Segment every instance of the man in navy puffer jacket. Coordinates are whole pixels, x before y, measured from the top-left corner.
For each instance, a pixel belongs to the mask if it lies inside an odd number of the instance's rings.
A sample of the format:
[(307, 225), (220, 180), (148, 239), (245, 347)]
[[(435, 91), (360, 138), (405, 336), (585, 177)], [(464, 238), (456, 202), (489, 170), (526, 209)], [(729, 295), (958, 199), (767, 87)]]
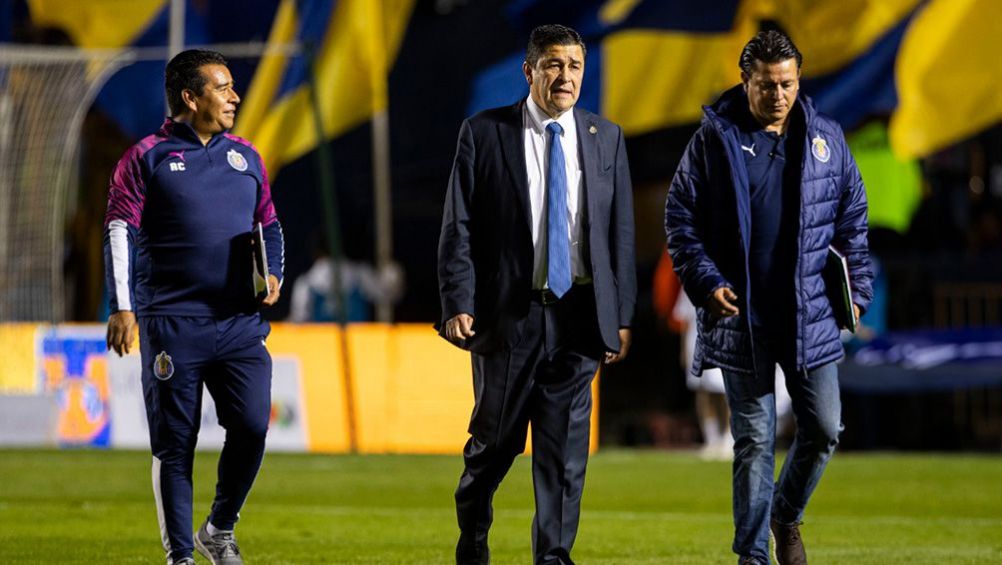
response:
[[(741, 563), (768, 563), (769, 528), (775, 536), (779, 563), (807, 563), (798, 527), (809, 499), (838, 443), (841, 409), (835, 364), (844, 354), (822, 274), (830, 244), (847, 257), (856, 317), (865, 311), (872, 297), (867, 238), (867, 207), (864, 186), (840, 128), (832, 119), (817, 112), (807, 96), (798, 97), (801, 54), (787, 36), (774, 31), (759, 34), (744, 47), (740, 61), (742, 82), (709, 107), (678, 168), (667, 197), (665, 218), (669, 254), (687, 293), (698, 307), (699, 334), (692, 371), (698, 375), (704, 368), (719, 367), (723, 371), (735, 439), (733, 482), (735, 533), (733, 548)], [(778, 482), (774, 486), (775, 402), (775, 364), (783, 367), (796, 416), (797, 432)]]

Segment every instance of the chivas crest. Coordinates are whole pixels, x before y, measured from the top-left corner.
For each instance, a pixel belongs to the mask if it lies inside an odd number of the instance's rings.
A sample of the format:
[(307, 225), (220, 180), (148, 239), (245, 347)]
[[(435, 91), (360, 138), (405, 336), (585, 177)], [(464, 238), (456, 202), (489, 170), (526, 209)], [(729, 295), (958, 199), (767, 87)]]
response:
[(811, 150), (814, 157), (819, 161), (823, 163), (827, 163), (831, 156), (830, 149), (827, 144), (826, 140), (819, 135), (817, 135), (812, 140), (812, 145)]
[(164, 351), (161, 351), (156, 357), (154, 361), (153, 368), (154, 375), (160, 380), (165, 381), (171, 378), (174, 373), (174, 367), (171, 356)]
[(232, 149), (227, 152), (227, 160), (230, 166), (236, 170), (242, 172), (247, 170), (248, 166), (247, 160), (245, 159), (243, 155), (235, 150)]

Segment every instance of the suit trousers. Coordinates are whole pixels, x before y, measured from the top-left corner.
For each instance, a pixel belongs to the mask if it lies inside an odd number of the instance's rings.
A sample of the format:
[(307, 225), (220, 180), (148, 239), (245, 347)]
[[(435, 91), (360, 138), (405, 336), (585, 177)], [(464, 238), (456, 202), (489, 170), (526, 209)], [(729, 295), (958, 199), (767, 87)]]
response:
[(457, 563), (487, 563), (487, 535), (492, 522), (492, 497), (517, 455), (524, 451), (528, 425), (532, 424), (532, 469), (536, 510), (532, 527), (534, 562), (538, 564), (572, 564), (570, 553), (577, 531), (590, 440), (591, 386), (604, 350), (598, 330), (593, 287), (589, 285), (575, 286), (557, 302), (544, 304), (540, 299), (533, 300), (517, 341), (510, 349), (484, 354), (472, 354), (475, 404), (469, 428), (471, 436), (464, 449), (465, 468), (455, 494), (461, 536), (457, 549)]

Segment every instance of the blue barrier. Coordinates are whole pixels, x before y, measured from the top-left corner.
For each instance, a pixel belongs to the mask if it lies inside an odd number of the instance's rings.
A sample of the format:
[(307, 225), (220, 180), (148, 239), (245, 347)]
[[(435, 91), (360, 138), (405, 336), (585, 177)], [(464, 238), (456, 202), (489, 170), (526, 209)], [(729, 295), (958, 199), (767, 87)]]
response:
[(851, 353), (840, 369), (840, 383), (844, 391), (867, 394), (890, 394), (904, 392), (930, 392), (974, 388), (1002, 387), (1002, 329), (977, 329), (936, 331), (930, 330), (888, 333), (863, 345)]

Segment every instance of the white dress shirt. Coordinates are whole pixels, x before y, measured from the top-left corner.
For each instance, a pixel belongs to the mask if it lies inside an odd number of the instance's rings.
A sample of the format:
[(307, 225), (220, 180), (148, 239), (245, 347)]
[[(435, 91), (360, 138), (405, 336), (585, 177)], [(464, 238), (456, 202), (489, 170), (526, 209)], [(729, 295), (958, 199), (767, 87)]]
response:
[(524, 142), (532, 222), (531, 227), (534, 256), (532, 285), (534, 289), (548, 288), (547, 279), (547, 189), (546, 185), (549, 149), (549, 133), (545, 129), (554, 120), (562, 126), (561, 143), (565, 162), (567, 185), (567, 218), (571, 272), (574, 282), (584, 282), (590, 275), (586, 263), (586, 234), (582, 233), (583, 216), (582, 175), (578, 150), (578, 138), (573, 109), (566, 111), (556, 120), (550, 117), (529, 96), (523, 110)]

